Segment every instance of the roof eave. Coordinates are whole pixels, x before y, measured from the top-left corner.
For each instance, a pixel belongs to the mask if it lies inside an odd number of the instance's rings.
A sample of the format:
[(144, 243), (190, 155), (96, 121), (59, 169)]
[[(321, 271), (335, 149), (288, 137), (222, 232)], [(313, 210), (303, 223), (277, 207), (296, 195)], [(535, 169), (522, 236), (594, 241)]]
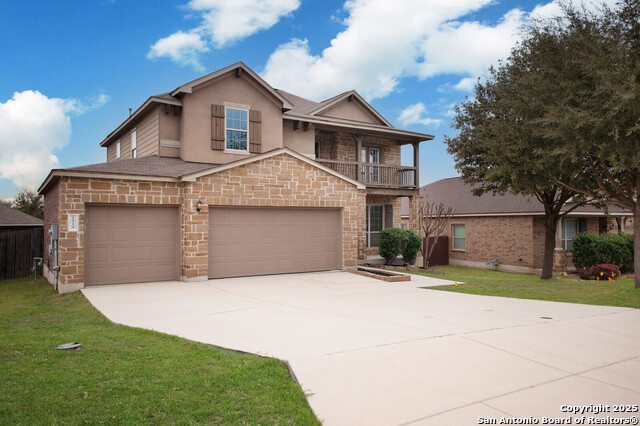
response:
[(388, 133), (415, 138), (421, 141), (426, 141), (433, 140), (435, 136), (427, 134), (418, 133), (395, 128), (391, 128), (368, 126), (365, 124), (347, 123), (340, 121), (335, 121), (328, 118), (313, 118), (306, 116), (299, 116), (291, 114), (283, 115), (283, 119), (305, 121), (316, 124), (322, 124), (330, 126), (345, 128), (350, 128), (366, 130), (374, 132)]
[(282, 102), (282, 108), (287, 109), (292, 109), (293, 105), (284, 96), (279, 93), (257, 74), (242, 62), (238, 62), (180, 86), (171, 92), (171, 96), (178, 96), (182, 94), (188, 94), (192, 93), (194, 87), (233, 71), (240, 68), (255, 80), (277, 99)]
[(172, 100), (160, 98), (153, 96), (149, 98), (134, 112), (122, 123), (103, 140), (100, 144), (101, 147), (108, 145), (114, 137), (116, 135), (129, 124), (135, 120), (140, 114), (148, 109), (151, 105), (155, 103), (166, 104), (171, 105), (182, 106), (182, 102), (178, 99)]

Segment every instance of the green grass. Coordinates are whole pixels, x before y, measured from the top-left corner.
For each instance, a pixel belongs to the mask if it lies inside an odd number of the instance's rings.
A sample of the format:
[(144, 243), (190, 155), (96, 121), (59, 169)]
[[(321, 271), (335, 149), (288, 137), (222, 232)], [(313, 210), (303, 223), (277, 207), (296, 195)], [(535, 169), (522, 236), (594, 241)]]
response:
[(640, 290), (635, 290), (633, 278), (625, 278), (613, 281), (580, 281), (575, 276), (554, 278), (547, 280), (542, 280), (535, 276), (526, 274), (508, 273), (473, 268), (449, 266), (435, 267), (446, 274), (427, 274), (419, 272), (414, 273), (465, 283), (457, 286), (451, 286), (429, 287), (430, 290), (448, 291), (472, 294), (563, 302), (636, 308), (640, 308)]
[[(58, 295), (42, 280), (22, 280), (0, 281), (0, 419), (3, 424), (111, 423), (126, 424), (187, 424), (202, 423), (263, 424), (319, 424), (308, 404), (302, 389), (290, 376), (286, 364), (277, 360), (239, 353), (189, 341), (160, 333), (113, 324), (94, 309), (80, 293)], [(56, 346), (68, 342), (81, 342), (83, 347), (75, 351), (57, 351)]]

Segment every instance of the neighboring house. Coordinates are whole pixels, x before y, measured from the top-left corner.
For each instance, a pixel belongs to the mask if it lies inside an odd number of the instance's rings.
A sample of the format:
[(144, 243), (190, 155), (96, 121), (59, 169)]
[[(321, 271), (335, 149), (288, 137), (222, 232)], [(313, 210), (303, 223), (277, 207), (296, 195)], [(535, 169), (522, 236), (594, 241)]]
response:
[[(544, 212), (542, 204), (537, 199), (511, 194), (499, 195), (485, 194), (479, 197), (472, 195), (472, 186), (466, 185), (461, 178), (448, 178), (420, 187), (420, 195), (429, 202), (443, 203), (456, 211), (444, 234), (449, 237), (449, 260), (452, 265), (493, 268), (509, 271), (522, 272), (539, 272), (542, 267), (544, 247)], [(554, 270), (561, 271), (573, 268), (572, 257), (572, 242), (575, 235), (580, 232), (596, 233), (619, 232), (633, 233), (632, 213), (615, 206), (610, 206), (606, 213), (598, 208), (589, 205), (579, 207), (568, 213), (564, 219), (559, 221), (556, 233), (556, 248), (554, 254)], [(405, 200), (401, 215), (403, 223), (410, 215), (408, 207), (409, 203)], [(568, 210), (573, 205), (569, 203), (563, 211)]]
[(18, 230), (22, 230), (36, 228), (43, 228), (43, 220), (40, 219), (25, 213), (17, 209), (0, 204), (0, 233)]
[[(353, 90), (318, 103), (273, 88), (242, 63), (237, 63), (160, 95), (151, 97), (99, 144), (107, 149), (107, 163), (52, 170), (38, 191), (45, 196), (45, 231), (58, 228), (57, 252), (45, 258), (45, 274), (63, 292), (76, 290), (85, 286), (118, 283), (169, 280), (204, 280), (213, 278), (339, 269), (355, 264), (377, 249), (380, 229), (400, 225), (400, 197), (409, 197), (410, 227), (417, 228), (419, 143), (434, 137), (395, 128)], [(401, 165), (401, 145), (413, 145), (414, 161), (411, 167)], [(48, 239), (44, 247), (56, 246)]]

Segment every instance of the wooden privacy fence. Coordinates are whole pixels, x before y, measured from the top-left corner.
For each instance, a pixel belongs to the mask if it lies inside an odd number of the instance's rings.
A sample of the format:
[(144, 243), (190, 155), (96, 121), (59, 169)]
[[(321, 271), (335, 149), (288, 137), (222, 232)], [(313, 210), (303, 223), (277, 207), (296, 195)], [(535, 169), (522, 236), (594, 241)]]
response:
[[(449, 244), (447, 236), (440, 236), (434, 248), (429, 262), (429, 266), (440, 266), (449, 264)], [(429, 240), (430, 248), (434, 240), (434, 238), (430, 236)], [(423, 253), (426, 253), (425, 243), (424, 245), (425, 240), (423, 238)]]
[(12, 231), (0, 233), (0, 280), (21, 278), (29, 276), (32, 272), (33, 261), (34, 257), (43, 257), (43, 227)]

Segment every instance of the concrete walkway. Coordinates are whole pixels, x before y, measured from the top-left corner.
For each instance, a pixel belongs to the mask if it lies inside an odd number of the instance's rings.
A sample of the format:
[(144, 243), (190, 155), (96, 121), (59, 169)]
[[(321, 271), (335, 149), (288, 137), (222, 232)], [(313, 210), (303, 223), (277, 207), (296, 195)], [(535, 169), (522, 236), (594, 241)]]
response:
[[(542, 416), (566, 419), (571, 413), (562, 411), (561, 405), (640, 404), (640, 310), (468, 295), (422, 289), (418, 286), (443, 284), (440, 280), (418, 277), (407, 283), (388, 283), (344, 272), (329, 272), (215, 280), (197, 283), (166, 282), (95, 287), (82, 290), (88, 300), (113, 322), (151, 329), (210, 344), (287, 360), (305, 392), (315, 413), (326, 425), (369, 424), (393, 425), (400, 424), (466, 425), (478, 424), (478, 417), (493, 418), (534, 416), (542, 423)], [(628, 417), (639, 413), (604, 413), (597, 416)]]

